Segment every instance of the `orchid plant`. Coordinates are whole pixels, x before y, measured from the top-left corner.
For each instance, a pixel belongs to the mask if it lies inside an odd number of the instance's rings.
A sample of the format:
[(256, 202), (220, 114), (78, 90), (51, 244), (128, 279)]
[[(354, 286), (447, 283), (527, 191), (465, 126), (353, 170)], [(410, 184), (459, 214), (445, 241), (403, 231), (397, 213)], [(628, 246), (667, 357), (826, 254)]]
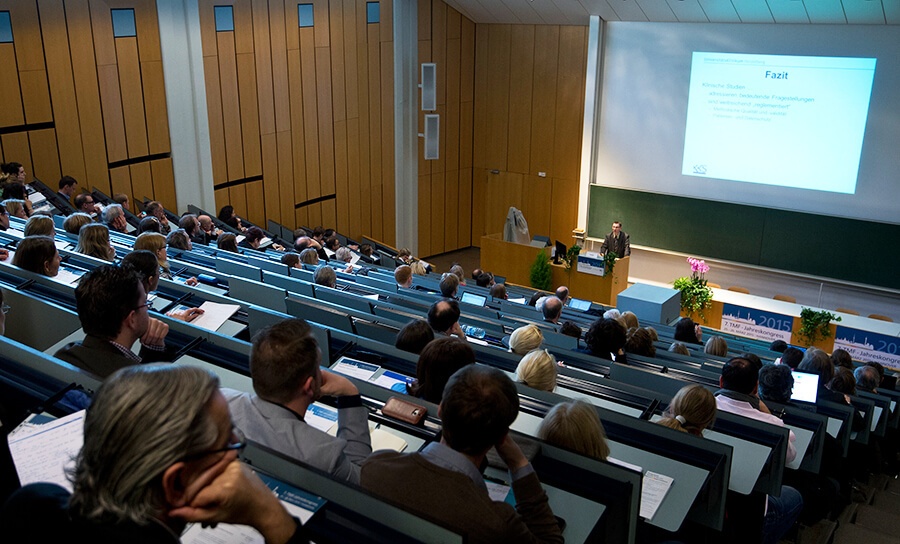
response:
[(701, 318), (705, 320), (704, 310), (711, 308), (713, 293), (711, 289), (707, 284), (706, 274), (711, 269), (703, 260), (690, 257), (687, 260), (691, 267), (691, 277), (686, 276), (679, 278), (674, 281), (674, 288), (681, 292), (681, 309), (690, 314), (697, 313)]

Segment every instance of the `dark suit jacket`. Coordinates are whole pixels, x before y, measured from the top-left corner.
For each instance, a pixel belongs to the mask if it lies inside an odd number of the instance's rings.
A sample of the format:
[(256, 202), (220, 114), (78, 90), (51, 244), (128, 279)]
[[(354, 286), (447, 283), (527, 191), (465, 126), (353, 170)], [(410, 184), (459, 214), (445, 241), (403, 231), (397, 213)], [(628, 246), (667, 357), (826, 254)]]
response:
[[(56, 352), (55, 357), (104, 379), (117, 370), (135, 363), (126, 357), (114, 346), (107, 341), (88, 334), (82, 342), (71, 343)], [(170, 362), (174, 354), (172, 350), (156, 351), (142, 347), (139, 354), (143, 363), (160, 362)]]
[(372, 454), (363, 464), (360, 485), (412, 511), (436, 520), (448, 526), (451, 530), (465, 535), (469, 543), (475, 544), (563, 542), (559, 527), (549, 506), (547, 497), (535, 472), (513, 482), (516, 508), (505, 503), (492, 501), (484, 489), (480, 489), (464, 474), (443, 468), (429, 462), (420, 453), (402, 454), (391, 451)]
[(612, 233), (607, 234), (601, 247), (601, 253), (605, 253), (611, 250), (615, 252), (618, 258), (630, 256), (630, 238), (628, 234), (623, 231), (620, 231), (619, 236), (614, 238)]

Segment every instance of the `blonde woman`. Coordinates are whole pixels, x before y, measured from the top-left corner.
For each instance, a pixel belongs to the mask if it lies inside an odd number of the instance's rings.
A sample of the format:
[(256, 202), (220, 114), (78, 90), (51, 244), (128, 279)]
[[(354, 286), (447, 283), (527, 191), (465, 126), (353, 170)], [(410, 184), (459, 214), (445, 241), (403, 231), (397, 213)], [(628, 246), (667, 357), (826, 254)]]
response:
[(63, 228), (68, 234), (79, 235), (81, 227), (85, 225), (93, 222), (92, 218), (86, 213), (77, 212), (69, 215), (63, 222)]
[(715, 420), (717, 408), (715, 398), (709, 390), (700, 385), (694, 384), (681, 388), (670, 403), (662, 419), (656, 423), (683, 432), (702, 437), (702, 430), (711, 427)]
[(24, 200), (14, 199), (6, 199), (2, 203), (10, 216), (18, 217), (22, 219), (28, 219), (27, 211)]
[(75, 250), (76, 252), (108, 261), (114, 261), (116, 253), (110, 241), (108, 226), (98, 223), (90, 223), (81, 227), (79, 234), (79, 240)]
[(312, 248), (307, 248), (300, 252), (300, 259), (301, 263), (310, 265), (315, 266), (319, 266), (319, 258), (318, 254), (316, 250)]
[[(160, 278), (174, 280), (170, 270), (166, 250), (166, 237), (159, 233), (149, 232), (144, 232), (137, 237), (133, 249), (136, 250), (147, 250), (153, 253), (157, 258), (160, 269)], [(190, 286), (197, 285), (198, 282), (195, 276), (187, 279), (185, 283)]]
[(549, 444), (570, 450), (589, 457), (600, 460), (606, 460), (610, 452), (606, 439), (604, 429), (595, 409), (592, 405), (582, 400), (577, 400), (560, 403), (554, 406), (545, 416), (538, 429), (538, 437)]
[(621, 317), (625, 320), (626, 328), (628, 329), (635, 328), (639, 328), (639, 321), (637, 315), (630, 311), (626, 311), (621, 314)]
[(708, 339), (705, 345), (704, 351), (708, 354), (721, 357), (725, 357), (728, 352), (728, 348), (726, 340), (721, 337), (715, 336)]
[(509, 346), (511, 351), (519, 355), (524, 355), (533, 350), (540, 348), (543, 342), (543, 334), (536, 325), (530, 324), (519, 328), (514, 331), (510, 337)]
[(422, 261), (415, 261), (410, 265), (414, 275), (427, 275), (427, 270), (425, 266)]
[(535, 389), (551, 392), (555, 389), (557, 381), (557, 362), (554, 356), (544, 349), (537, 349), (530, 352), (523, 357), (516, 370), (517, 381)]
[(41, 214), (31, 216), (26, 223), (24, 230), (24, 234), (26, 237), (35, 235), (44, 236), (55, 238), (55, 226), (51, 217)]

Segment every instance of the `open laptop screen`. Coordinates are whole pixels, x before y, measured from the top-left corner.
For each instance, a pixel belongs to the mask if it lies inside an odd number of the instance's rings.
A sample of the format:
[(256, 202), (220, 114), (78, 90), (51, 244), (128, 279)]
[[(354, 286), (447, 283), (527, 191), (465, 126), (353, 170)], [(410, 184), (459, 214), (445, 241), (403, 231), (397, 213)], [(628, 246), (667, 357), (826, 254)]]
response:
[(581, 311), (586, 311), (590, 309), (591, 301), (573, 298), (569, 302), (569, 307), (576, 310)]
[(796, 371), (792, 371), (794, 382), (791, 398), (791, 400), (810, 403), (815, 403), (817, 399), (819, 376), (816, 374)]
[(483, 307), (486, 301), (486, 297), (472, 293), (464, 292), (461, 297), (461, 302), (478, 306)]

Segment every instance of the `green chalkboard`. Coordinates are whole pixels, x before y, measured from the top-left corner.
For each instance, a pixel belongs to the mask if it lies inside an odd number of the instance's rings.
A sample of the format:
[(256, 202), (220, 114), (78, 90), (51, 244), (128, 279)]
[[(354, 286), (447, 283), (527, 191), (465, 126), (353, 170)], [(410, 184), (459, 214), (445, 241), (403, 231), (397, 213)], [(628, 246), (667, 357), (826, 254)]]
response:
[(590, 189), (588, 236), (601, 238), (607, 234), (614, 219), (621, 221), (633, 244), (677, 251), (701, 257), (708, 257), (892, 288), (900, 288), (900, 225), (895, 225), (683, 197), (679, 197), (593, 185)]

